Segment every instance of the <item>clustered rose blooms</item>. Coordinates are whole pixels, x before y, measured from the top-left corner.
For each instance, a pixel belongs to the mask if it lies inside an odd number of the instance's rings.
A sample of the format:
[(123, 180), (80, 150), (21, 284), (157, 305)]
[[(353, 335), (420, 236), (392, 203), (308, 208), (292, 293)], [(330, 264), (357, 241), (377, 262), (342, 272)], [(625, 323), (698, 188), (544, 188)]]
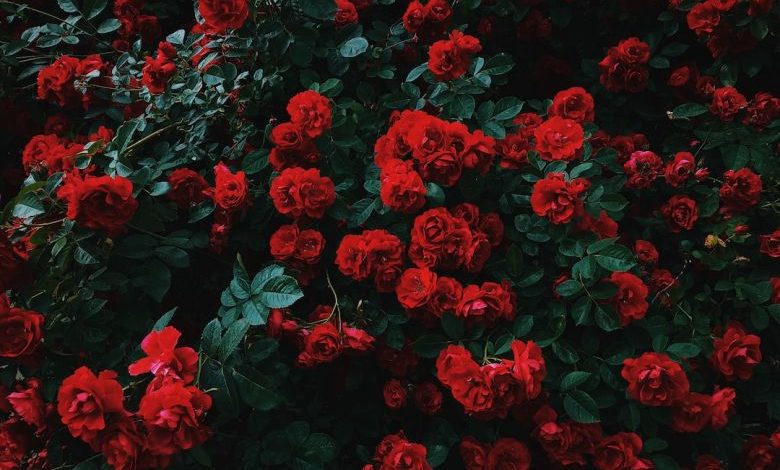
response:
[(506, 417), (512, 407), (534, 399), (541, 393), (541, 385), (546, 373), (546, 365), (540, 348), (532, 341), (526, 342), (515, 340), (511, 345), (513, 360), (503, 359), (499, 362), (490, 362), (481, 366), (472, 359), (471, 353), (460, 345), (449, 345), (439, 353), (436, 363), (437, 378), (451, 391), (453, 398), (462, 405), (466, 413), (482, 420)]
[(332, 105), (325, 97), (314, 91), (309, 90), (297, 94), (290, 99), (287, 108), (291, 121), (278, 124), (271, 130), (270, 139), (275, 145), (269, 155), (269, 162), (276, 171), (281, 171), (287, 168), (293, 167), (314, 168), (320, 160), (320, 153), (316, 146), (315, 139), (331, 128), (332, 118)]
[(63, 381), (57, 393), (57, 411), (71, 434), (87, 443), (96, 452), (103, 453), (110, 465), (117, 470), (167, 468), (173, 455), (201, 444), (210, 437), (211, 431), (203, 422), (212, 404), (211, 397), (192, 384), (198, 367), (198, 354), (190, 347), (176, 347), (181, 332), (172, 327), (166, 327), (161, 330), (152, 332), (142, 341), (141, 348), (147, 355), (129, 366), (130, 375), (150, 373), (155, 377), (148, 385), (140, 401), (137, 414), (125, 410), (123, 389), (114, 371), (104, 370), (97, 374), (83, 365)]
[(213, 34), (220, 34), (224, 33), (229, 29), (240, 29), (249, 16), (249, 9), (247, 0), (199, 0), (198, 5), (198, 9), (204, 20), (203, 26), (206, 31)]
[[(432, 416), (436, 414), (441, 410), (443, 399), (443, 395), (437, 386), (430, 382), (424, 382), (413, 387), (412, 392), (412, 400), (419, 412), (427, 416)], [(406, 406), (408, 399), (408, 393), (407, 389), (399, 379), (391, 379), (384, 384), (383, 391), (383, 396), (385, 404), (391, 410), (400, 410)]]
[(582, 197), (591, 184), (585, 178), (576, 178), (567, 182), (563, 173), (551, 172), (535, 183), (531, 197), (531, 207), (536, 215), (547, 218), (554, 224), (564, 224), (570, 222), (575, 216), (584, 216)]
[(650, 59), (650, 48), (648, 44), (635, 37), (631, 37), (621, 41), (615, 46), (610, 48), (607, 55), (599, 64), (601, 72), (600, 81), (608, 90), (615, 93), (625, 91), (633, 93), (639, 92), (645, 89), (649, 76), (649, 71), (646, 65)]
[(408, 5), (406, 10), (402, 17), (403, 26), (409, 33), (421, 35), (424, 38), (433, 38), (444, 34), (448, 25), (449, 25), (452, 13), (452, 9), (448, 0), (429, 0), (423, 4), (418, 0), (412, 0)]
[[(394, 117), (392, 124), (386, 133), (378, 138), (374, 147), (374, 161), (380, 169), (391, 166), (390, 172), (398, 171), (398, 160), (407, 161), (411, 155), (412, 167), (407, 172), (415, 171), (427, 182), (433, 182), (446, 187), (451, 187), (459, 181), (464, 170), (474, 170), (482, 174), (488, 173), (496, 153), (494, 139), (485, 135), (480, 129), (472, 132), (462, 123), (445, 121), (422, 111), (405, 110)], [(419, 193), (419, 190), (405, 188), (406, 192)], [(403, 202), (404, 206), (410, 205), (414, 207), (413, 203)], [(382, 184), (389, 184), (382, 177)]]
[(409, 441), (402, 430), (399, 432), (385, 436), (376, 448), (371, 463), (364, 466), (362, 470), (432, 470), (426, 459), (427, 455), (427, 451), (426, 447), (420, 444)]
[(609, 300), (619, 315), (621, 326), (627, 325), (633, 321), (643, 318), (648, 310), (649, 306), (647, 301), (648, 289), (642, 279), (633, 274), (626, 272), (613, 272), (608, 280), (617, 288), (616, 294)]
[(459, 444), (459, 451), (465, 470), (499, 470), (505, 468), (512, 468), (518, 470), (527, 470), (531, 468), (531, 456), (526, 444), (514, 438), (501, 438), (490, 444), (483, 443), (471, 436), (464, 436)]
[(358, 235), (354, 234), (347, 235), (342, 238), (336, 253), (335, 263), (343, 274), (357, 281), (362, 281), (373, 277), (376, 288), (381, 292), (392, 292), (398, 283), (403, 268), (404, 246), (398, 237), (384, 230), (368, 230)]
[(82, 177), (76, 170), (67, 174), (62, 185), (57, 192), (57, 197), (67, 203), (67, 217), (88, 228), (102, 231), (109, 235), (118, 235), (125, 231), (125, 225), (133, 218), (139, 204), (133, 195), (133, 183), (128, 179), (121, 176), (112, 177), (86, 175)]
[(157, 94), (164, 92), (167, 84), (172, 75), (176, 72), (177, 68), (174, 60), (177, 55), (175, 48), (169, 42), (160, 42), (156, 54), (154, 58), (147, 56), (145, 62), (142, 72), (143, 73), (141, 83), (146, 86), (150, 93)]
[(305, 169), (298, 167), (284, 169), (272, 182), (270, 189), (270, 194), (277, 211), (281, 214), (290, 216), (297, 219), (304, 215), (314, 219), (322, 218), (326, 210), (335, 202), (336, 196), (334, 184), (330, 178), (321, 175), (318, 169)]
[(436, 79), (440, 81), (444, 81), (453, 80), (459, 78), (466, 73), (471, 63), (471, 56), (481, 50), (481, 46), (478, 39), (472, 36), (464, 34), (458, 30), (453, 30), (450, 34), (448, 39), (438, 41), (432, 44), (429, 50), (429, 56), (428, 67)]

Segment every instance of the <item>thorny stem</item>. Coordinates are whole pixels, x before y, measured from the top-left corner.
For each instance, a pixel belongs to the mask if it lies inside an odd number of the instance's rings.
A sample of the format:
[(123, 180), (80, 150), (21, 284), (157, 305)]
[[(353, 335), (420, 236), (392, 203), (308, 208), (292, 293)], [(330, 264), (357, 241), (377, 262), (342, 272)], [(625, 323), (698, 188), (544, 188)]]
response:
[(341, 314), (338, 295), (333, 285), (329, 274), (329, 270), (325, 270), (327, 284), (334, 298), (334, 305), (330, 316), (328, 319), (329, 321), (331, 316), (335, 313), (337, 317), (337, 325), (339, 333), (341, 333), (342, 329)]
[(690, 263), (690, 260), (686, 259), (684, 261), (684, 265), (681, 270), (679, 274), (675, 277), (673, 281), (669, 283), (656, 293), (652, 299), (650, 303), (654, 303), (657, 298), (664, 293), (670, 289), (680, 278), (684, 273)]

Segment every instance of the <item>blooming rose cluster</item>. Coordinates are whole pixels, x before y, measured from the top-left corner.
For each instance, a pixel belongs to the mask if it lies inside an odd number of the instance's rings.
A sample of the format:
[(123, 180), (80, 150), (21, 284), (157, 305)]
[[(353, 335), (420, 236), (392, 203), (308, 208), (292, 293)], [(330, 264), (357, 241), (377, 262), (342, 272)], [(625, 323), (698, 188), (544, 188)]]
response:
[[(732, 387), (718, 388), (710, 395), (690, 391), (689, 379), (681, 366), (663, 353), (646, 352), (637, 358), (625, 359), (621, 375), (628, 383), (627, 393), (634, 399), (647, 406), (671, 408), (671, 428), (678, 432), (697, 433), (709, 426), (718, 429), (725, 427), (735, 412), (736, 392)], [(735, 368), (739, 368), (743, 377), (749, 377), (751, 369), (762, 359), (753, 338), (746, 338), (744, 331), (728, 331), (728, 341), (734, 339), (732, 343), (725, 345), (716, 341), (716, 352), (711, 359), (715, 367), (724, 367), (725, 373), (734, 374)], [(734, 376), (725, 375), (732, 381)]]
[(332, 122), (332, 106), (327, 98), (312, 90), (307, 90), (292, 97), (288, 102), (287, 111), (290, 116), (291, 120), (277, 125), (271, 130), (270, 139), (275, 145), (269, 155), (269, 162), (277, 172), (292, 167), (310, 168), (316, 166), (321, 157), (314, 140), (330, 129)]
[(335, 263), (343, 274), (357, 281), (373, 278), (376, 287), (379, 292), (391, 292), (395, 289), (403, 269), (404, 246), (398, 237), (386, 231), (387, 230), (367, 230), (359, 234), (346, 235), (341, 241), (336, 253)]
[(66, 55), (60, 56), (51, 64), (41, 69), (37, 76), (37, 99), (55, 103), (62, 107), (72, 108), (81, 103), (84, 109), (88, 108), (93, 99), (92, 93), (88, 91), (78, 91), (76, 85), (79, 80), (79, 89), (89, 81), (93, 79), (101, 86), (113, 87), (110, 77), (112, 64), (104, 61), (100, 55), (93, 54), (80, 59)]
[(198, 10), (204, 21), (202, 26), (205, 31), (211, 34), (223, 34), (228, 30), (232, 30), (241, 28), (249, 16), (249, 6), (247, 0), (198, 0)]
[(86, 136), (78, 136), (72, 140), (65, 137), (64, 132), (58, 129), (51, 129), (58, 133), (39, 134), (32, 137), (25, 146), (22, 155), (22, 165), (26, 173), (47, 170), (49, 175), (59, 172), (66, 172), (75, 169), (76, 157), (83, 154), (86, 142), (101, 142), (103, 146), (112, 139), (114, 134), (113, 130), (101, 125), (96, 131)]
[(459, 78), (466, 73), (471, 63), (471, 59), (472, 55), (480, 51), (481, 47), (478, 38), (464, 34), (458, 30), (453, 30), (450, 34), (448, 39), (437, 41), (430, 46), (429, 53), (428, 68), (438, 81), (444, 81), (453, 80)]
[(148, 469), (166, 468), (175, 454), (199, 445), (210, 437), (211, 431), (203, 422), (212, 402), (210, 396), (193, 385), (198, 366), (198, 353), (190, 347), (176, 347), (181, 333), (171, 326), (145, 336), (140, 348), (147, 355), (129, 366), (129, 375), (153, 374), (153, 379), (149, 382), (136, 413), (125, 410), (123, 389), (114, 371), (105, 370), (97, 374), (83, 365), (62, 382), (57, 394), (57, 411), (71, 435), (84, 441), (96, 452), (102, 453), (110, 465), (117, 470)]
[(296, 224), (288, 224), (280, 227), (270, 238), (270, 253), (276, 260), (283, 261), (301, 273), (298, 278), (300, 282), (315, 277), (318, 271), (316, 267), (325, 248), (325, 239), (321, 232), (315, 229), (300, 229)]
[(407, 439), (403, 431), (397, 433), (388, 435), (383, 438), (376, 448), (371, 463), (365, 465), (362, 470), (433, 470), (427, 461), (427, 450), (424, 445), (412, 442)]
[(146, 4), (145, 0), (115, 0), (113, 6), (113, 11), (114, 15), (120, 22), (120, 27), (118, 33), (120, 37), (113, 41), (112, 45), (119, 50), (129, 50), (133, 37), (139, 34), (144, 44), (152, 44), (161, 36), (162, 32), (157, 16), (142, 13), (143, 8)]
[(600, 82), (609, 92), (620, 92), (625, 91), (633, 93), (639, 92), (645, 89), (649, 76), (649, 71), (646, 64), (650, 61), (650, 48), (648, 44), (635, 37), (631, 37), (621, 41), (615, 46), (610, 48), (607, 55), (598, 65), (601, 71)]
[[(718, 58), (729, 52), (735, 53), (742, 52), (752, 49), (757, 45), (757, 39), (746, 29), (735, 30), (733, 22), (728, 18), (740, 2), (737, 0), (707, 0), (695, 4), (688, 11), (686, 18), (687, 25), (698, 37), (706, 39), (706, 46), (709, 50), (713, 58)], [(749, 4), (746, 12), (748, 16), (754, 16), (766, 14), (772, 8), (773, 0), (753, 0), (740, 3)]]
[(492, 443), (484, 443), (471, 436), (464, 436), (460, 442), (458, 448), (465, 470), (500, 470), (506, 468), (511, 468), (517, 470), (527, 470), (531, 468), (531, 456), (527, 446), (522, 442), (516, 439), (506, 437), (498, 439)]
[(146, 86), (150, 93), (155, 94), (163, 93), (169, 80), (175, 73), (177, 69), (175, 61), (177, 53), (173, 45), (167, 41), (159, 42), (155, 57), (145, 56), (145, 64), (142, 70), (142, 76), (141, 83)]
[[(437, 386), (431, 382), (424, 382), (413, 386), (412, 393), (413, 402), (418, 410), (423, 414), (427, 416), (431, 416), (436, 415), (442, 408), (443, 395)], [(408, 393), (408, 387), (412, 385), (405, 386), (400, 379), (390, 379), (385, 384), (383, 388), (383, 396), (385, 404), (390, 410), (401, 410), (407, 403)]]
[(130, 180), (122, 176), (111, 177), (106, 175), (102, 176), (85, 175), (81, 176), (76, 170), (65, 175), (64, 182), (57, 192), (57, 197), (67, 204), (67, 217), (88, 228), (104, 232), (109, 235), (117, 235), (122, 233), (126, 230), (125, 226), (133, 217), (138, 207), (138, 203), (133, 194), (133, 185)]
[(339, 322), (340, 317), (337, 310), (330, 306), (320, 305), (309, 315), (308, 322), (303, 322), (291, 317), (286, 310), (273, 309), (269, 316), (267, 330), (269, 336), (290, 341), (295, 344), (299, 351), (296, 364), (301, 367), (312, 367), (316, 365), (329, 363), (346, 354), (364, 353), (373, 349), (375, 338), (362, 329), (349, 325), (345, 322)]
[(429, 0), (424, 4), (417, 0), (412, 0), (408, 5), (402, 18), (402, 22), (404, 27), (409, 33), (420, 36), (425, 39), (434, 38), (443, 35), (449, 25), (452, 14), (452, 9), (448, 0)]
[(466, 413), (478, 419), (505, 418), (512, 407), (522, 404), (537, 397), (541, 392), (542, 381), (546, 374), (546, 365), (540, 348), (532, 341), (526, 343), (515, 339), (511, 345), (513, 360), (503, 359), (498, 362), (488, 362), (481, 366), (473, 360), (470, 352), (460, 345), (449, 345), (439, 353), (436, 363), (436, 373), (439, 380), (451, 391), (453, 398), (463, 406)]
[[(407, 160), (410, 156), (414, 166), (403, 172), (408, 176), (401, 182), (393, 182), (399, 187), (383, 197), (383, 201), (392, 201), (401, 192), (410, 193), (410, 197), (419, 198), (420, 188), (410, 171), (415, 171), (427, 182), (432, 182), (449, 188), (458, 182), (464, 170), (474, 170), (482, 174), (487, 173), (491, 166), (495, 155), (495, 140), (479, 130), (472, 133), (463, 123), (445, 121), (422, 111), (405, 110), (395, 116), (392, 124), (388, 131), (377, 140), (374, 148), (376, 165), (382, 170), (389, 165), (394, 165), (385, 175), (389, 177), (393, 172), (402, 171), (394, 160)], [(403, 211), (415, 206), (414, 203), (404, 202), (393, 205)]]
[(564, 224), (569, 222), (576, 216), (584, 216), (584, 210), (582, 197), (590, 186), (590, 182), (584, 178), (576, 178), (567, 182), (563, 173), (551, 172), (534, 184), (531, 199), (531, 206), (534, 213), (540, 217), (544, 217), (554, 224)]

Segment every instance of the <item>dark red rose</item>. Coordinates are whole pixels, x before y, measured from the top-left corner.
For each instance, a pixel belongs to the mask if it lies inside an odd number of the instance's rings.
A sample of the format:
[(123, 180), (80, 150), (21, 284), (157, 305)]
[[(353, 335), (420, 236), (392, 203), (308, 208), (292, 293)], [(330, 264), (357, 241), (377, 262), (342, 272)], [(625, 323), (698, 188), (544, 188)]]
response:
[(686, 196), (680, 195), (675, 195), (670, 198), (667, 203), (662, 206), (660, 211), (665, 219), (670, 231), (677, 234), (683, 230), (691, 230), (698, 218), (698, 209), (696, 201)]
[(578, 87), (573, 87), (562, 91), (556, 94), (548, 111), (549, 116), (558, 116), (566, 119), (570, 119), (582, 123), (587, 122), (591, 122), (595, 119), (594, 102), (593, 98), (584, 88)]
[(392, 159), (383, 166), (380, 177), (380, 198), (385, 205), (392, 210), (406, 214), (411, 214), (420, 210), (425, 204), (427, 191), (422, 179), (418, 173), (410, 168), (408, 164), (400, 160)]
[(442, 81), (454, 80), (465, 74), (469, 67), (471, 62), (471, 56), (481, 50), (481, 46), (478, 39), (472, 36), (466, 35), (458, 30), (453, 30), (450, 34), (448, 39), (435, 42), (429, 50), (428, 68), (437, 80)]
[(709, 359), (713, 368), (722, 374), (728, 380), (732, 381), (737, 379), (746, 380), (752, 376), (753, 370), (762, 360), (762, 356), (760, 348), (761, 338), (755, 335), (747, 334), (741, 326), (737, 323), (728, 326), (722, 336), (713, 340), (713, 352)]
[(177, 329), (172, 326), (168, 326), (159, 331), (153, 331), (146, 336), (141, 343), (141, 348), (147, 356), (131, 364), (128, 369), (129, 374), (134, 376), (146, 373), (151, 373), (158, 377), (173, 378), (188, 384), (193, 381), (198, 370), (198, 353), (191, 347), (176, 347), (181, 334)]
[(285, 150), (297, 150), (302, 147), (306, 138), (304, 136), (300, 127), (290, 122), (286, 122), (277, 125), (273, 128), (270, 134), (271, 141), (279, 148)]
[(100, 451), (104, 456), (109, 464), (116, 470), (132, 470), (138, 468), (142, 468), (139, 464), (142, 458), (141, 455), (144, 450), (144, 439), (136, 422), (131, 417), (126, 417), (121, 419), (104, 430), (101, 438)]
[(211, 194), (212, 199), (217, 207), (229, 213), (234, 212), (241, 211), (249, 205), (248, 184), (245, 173), (241, 170), (233, 174), (225, 164), (221, 162), (214, 167), (215, 181), (215, 185)]
[(668, 184), (673, 187), (676, 188), (682, 185), (694, 175), (696, 170), (696, 163), (694, 155), (689, 152), (678, 152), (675, 156), (673, 160), (666, 165), (664, 173), (665, 179)]
[(385, 383), (383, 390), (383, 396), (385, 405), (392, 410), (399, 410), (405, 406), (407, 398), (407, 392), (399, 380), (395, 379), (392, 379)]
[(437, 275), (426, 268), (411, 268), (404, 271), (395, 290), (399, 302), (405, 309), (413, 309), (422, 307), (430, 301), (435, 292), (437, 281)]
[(548, 161), (560, 160), (571, 161), (578, 157), (583, 145), (584, 139), (584, 132), (582, 126), (576, 121), (557, 116), (553, 116), (533, 130), (536, 141), (536, 149), (539, 153), (541, 158)]
[(330, 102), (327, 98), (315, 91), (311, 90), (307, 90), (293, 96), (289, 101), (286, 109), (291, 119), (292, 124), (297, 125), (309, 138), (315, 138), (321, 135), (324, 131), (329, 130), (332, 124), (332, 106)]
[(720, 189), (720, 197), (723, 204), (721, 211), (728, 215), (743, 212), (756, 205), (760, 202), (762, 187), (762, 182), (761, 177), (748, 168), (743, 168), (736, 171), (730, 170), (726, 171), (723, 176), (723, 184)]
[(725, 387), (718, 390), (716, 386), (716, 390), (711, 397), (710, 403), (711, 407), (711, 424), (714, 430), (721, 429), (727, 425), (731, 417), (735, 414), (736, 398), (736, 391), (730, 387)]
[(295, 167), (283, 170), (271, 183), (270, 194), (276, 208), (279, 213), (297, 218), (304, 214), (312, 218), (322, 218), (326, 209), (334, 203), (336, 198), (335, 187), (330, 178), (321, 176), (319, 170)]
[(647, 300), (648, 293), (648, 289), (644, 282), (638, 277), (630, 273), (624, 272), (613, 272), (609, 279), (617, 288), (617, 291), (610, 301), (619, 315), (622, 327), (634, 321), (644, 317), (649, 307)]
[(87, 175), (83, 179), (75, 173), (71, 173), (66, 176), (64, 185), (57, 192), (57, 197), (68, 204), (67, 217), (90, 229), (105, 231), (109, 235), (115, 235), (121, 233), (125, 230), (124, 226), (133, 216), (139, 204), (133, 196), (133, 186), (130, 180), (121, 176), (112, 177), (108, 176), (93, 176)]
[(687, 376), (679, 364), (673, 361), (665, 354), (661, 353), (647, 352), (636, 358), (628, 358), (624, 360), (621, 375), (628, 383), (627, 391), (631, 397), (648, 406), (668, 406), (678, 402), (689, 393), (689, 382)]
[(493, 248), (500, 246), (503, 240), (505, 227), (498, 213), (492, 212), (480, 215), (480, 216), (477, 226), (478, 230), (484, 233), (487, 237), (490, 244)]
[(683, 432), (694, 433), (702, 431), (710, 422), (711, 416), (711, 397), (709, 396), (697, 393), (690, 393), (672, 407), (672, 416), (671, 425), (672, 429), (678, 432)]
[(341, 351), (341, 344), (339, 331), (336, 326), (329, 322), (316, 325), (311, 331), (304, 331), (303, 347), (297, 358), (298, 364), (307, 367), (322, 363), (330, 362), (340, 355)]
[(348, 326), (344, 321), (342, 324), (342, 347), (345, 352), (363, 352), (372, 350), (374, 347), (375, 338), (362, 329)]
[(659, 259), (659, 254), (655, 246), (650, 242), (646, 240), (637, 240), (635, 243), (634, 250), (636, 254), (637, 258), (641, 263), (651, 265), (657, 264)]
[(565, 181), (563, 173), (552, 173), (547, 174), (544, 178), (537, 181), (534, 185), (531, 197), (531, 206), (535, 214), (546, 218), (555, 224), (569, 223), (582, 205), (581, 196), (589, 188), (589, 182), (581, 177), (571, 181)]
[(462, 266), (468, 262), (468, 252), (472, 247), (473, 235), (465, 220), (452, 216), (448, 210), (440, 207), (426, 211), (416, 217), (411, 233), (411, 243), (409, 249), (409, 256), (413, 263), (419, 267), (454, 269)]
[(31, 378), (26, 380), (24, 384), (18, 384), (13, 391), (5, 397), (16, 415), (17, 415), (26, 423), (35, 427), (38, 432), (42, 432), (46, 427), (47, 410), (41, 392), (42, 382), (36, 378)]
[(750, 1), (747, 13), (751, 16), (756, 16), (764, 14), (767, 14), (771, 11), (774, 4), (774, 0), (750, 0)]
[(97, 376), (86, 367), (82, 366), (62, 382), (57, 395), (57, 410), (71, 434), (87, 442), (91, 442), (97, 437), (98, 433), (107, 427), (107, 419), (113, 416), (120, 416), (126, 413), (123, 404), (123, 392), (122, 387), (116, 379), (117, 374), (112, 371), (103, 370)]
[[(0, 230), (0, 293), (19, 287), (25, 284), (31, 280), (31, 272), (27, 269), (26, 259), (18, 253), (14, 246), (8, 238), (4, 230)], [(0, 310), (4, 304), (4, 297), (0, 294)]]
[(500, 284), (493, 282), (485, 282), (481, 285), (470, 285), (464, 288), (461, 297), (460, 302), (455, 311), (456, 315), (469, 320), (479, 320), (491, 323), (497, 320), (501, 319), (509, 321), (513, 319), (515, 314), (515, 308), (510, 293)]
[(514, 340), (511, 345), (513, 355), (512, 374), (521, 385), (516, 401), (521, 402), (536, 398), (541, 392), (542, 382), (546, 375), (546, 364), (540, 347), (532, 341), (525, 342), (518, 340)]
[(427, 454), (427, 449), (422, 445), (406, 441), (395, 443), (389, 453), (383, 458), (381, 469), (384, 470), (431, 470), (431, 466), (427, 462), (426, 458)]
[(464, 348), (458, 345), (449, 345), (439, 353), (436, 363), (437, 377), (441, 382), (451, 390), (454, 399), (463, 405), (466, 413), (475, 413), (489, 411), (492, 406), (492, 392), (477, 363), (471, 358), (471, 354)]
[(79, 102), (81, 95), (75, 90), (73, 82), (76, 76), (76, 70), (80, 63), (79, 59), (65, 55), (58, 57), (51, 65), (45, 67), (39, 71), (37, 78), (37, 99), (55, 102), (61, 106), (65, 106), (72, 105)]
[(642, 449), (643, 445), (641, 437), (634, 433), (627, 433), (623, 432), (607, 437), (600, 442), (596, 449), (593, 462), (594, 467), (599, 470), (645, 470), (655, 468), (652, 464), (640, 458), (639, 455)]
[(750, 106), (747, 108), (743, 123), (752, 125), (761, 130), (776, 119), (780, 118), (780, 99), (772, 94), (767, 92), (757, 92), (754, 96)]
[(502, 470), (506, 469), (523, 470), (529, 470), (531, 463), (531, 456), (526, 445), (518, 440), (511, 438), (499, 438), (492, 446), (487, 457), (486, 470)]
[(175, 55), (171, 57), (162, 52), (167, 50), (166, 43), (161, 42), (156, 56), (153, 58), (149, 56), (145, 57), (145, 64), (142, 70), (142, 84), (146, 86), (151, 94), (158, 94), (163, 93), (169, 80), (175, 73), (177, 68), (172, 59)]
[(244, 0), (199, 0), (198, 7), (199, 11), (205, 22), (203, 25), (205, 31), (212, 34), (221, 34), (225, 32), (229, 29), (238, 29), (242, 27), (249, 15), (248, 1)]
[(180, 209), (187, 209), (205, 200), (204, 191), (209, 187), (207, 182), (199, 173), (187, 168), (178, 168), (171, 172), (168, 178), (168, 182), (170, 186), (170, 190), (168, 193), (168, 197), (177, 204)]
[(210, 437), (211, 431), (204, 423), (206, 415), (212, 404), (211, 397), (193, 386), (186, 386), (180, 382), (174, 382), (165, 385), (155, 390), (148, 390), (141, 400), (139, 405), (138, 416), (143, 419), (148, 434), (147, 443), (152, 453), (162, 455), (172, 455), (182, 450), (190, 449), (203, 443)]
[(412, 34), (416, 33), (421, 27), (425, 20), (425, 8), (422, 3), (416, 0), (412, 0), (408, 5), (404, 14), (403, 13), (402, 21), (405, 29)]
[(650, 46), (636, 37), (631, 37), (620, 41), (616, 47), (610, 50), (610, 54), (614, 55), (616, 59), (625, 64), (644, 64), (648, 62), (650, 58)]
[(614, 238), (618, 236), (619, 227), (616, 221), (609, 217), (609, 216), (603, 209), (600, 213), (598, 218), (594, 218), (587, 212), (583, 214), (582, 219), (577, 225), (577, 228), (582, 231), (595, 233), (600, 239), (609, 238)]
[(695, 470), (726, 470), (722, 463), (715, 457), (708, 454), (698, 455), (694, 469)]
[(358, 23), (359, 17), (355, 5), (347, 0), (336, 0), (337, 11), (334, 20), (336, 27), (340, 28), (350, 24)]
[(773, 258), (780, 258), (780, 228), (769, 234), (759, 236), (760, 242), (760, 251), (765, 254)]
[(459, 445), (459, 451), (465, 470), (485, 470), (487, 462), (487, 456), (491, 446), (482, 443), (470, 436), (464, 436)]
[(720, 23), (721, 18), (719, 9), (714, 6), (712, 2), (706, 1), (694, 5), (688, 13), (686, 18), (688, 26), (692, 30), (698, 35), (711, 34)]
[(54, 134), (34, 135), (26, 145), (22, 153), (22, 165), (27, 173), (46, 167), (46, 163), (51, 153), (62, 143), (60, 138)]
[(628, 160), (624, 163), (623, 167), (628, 179), (626, 183), (626, 187), (636, 189), (645, 189), (651, 186), (656, 177), (660, 175), (663, 163), (659, 156), (653, 152), (647, 151), (633, 151)]
[(442, 393), (436, 385), (430, 382), (425, 382), (416, 386), (413, 394), (415, 405), (421, 413), (428, 416), (432, 416), (438, 413), (442, 405)]
[(672, 71), (668, 79), (667, 84), (672, 87), (682, 87), (688, 84), (690, 84), (694, 75), (695, 71), (692, 66), (686, 65), (677, 68)]
[(780, 446), (778, 446), (775, 439), (771, 439), (763, 435), (754, 435), (744, 444), (743, 451), (744, 455), (743, 468), (754, 470), (772, 470), (777, 468), (780, 463)]
[(733, 87), (728, 86), (715, 89), (710, 107), (710, 111), (719, 117), (723, 122), (729, 122), (733, 120), (739, 111), (747, 106), (747, 99)]

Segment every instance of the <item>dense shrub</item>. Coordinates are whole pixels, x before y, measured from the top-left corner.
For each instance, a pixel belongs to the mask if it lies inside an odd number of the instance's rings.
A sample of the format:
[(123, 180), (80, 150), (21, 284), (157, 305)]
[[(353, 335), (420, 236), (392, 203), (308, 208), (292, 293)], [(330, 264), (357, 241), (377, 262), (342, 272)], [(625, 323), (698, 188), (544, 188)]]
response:
[(780, 468), (780, 349), (780, 230), (778, 53), (779, 6), (772, 0), (411, 0), (29, 0), (0, 2), (0, 97), (3, 163), (0, 251), (0, 467), (7, 469), (362, 468), (367, 470), (587, 468), (598, 470)]

